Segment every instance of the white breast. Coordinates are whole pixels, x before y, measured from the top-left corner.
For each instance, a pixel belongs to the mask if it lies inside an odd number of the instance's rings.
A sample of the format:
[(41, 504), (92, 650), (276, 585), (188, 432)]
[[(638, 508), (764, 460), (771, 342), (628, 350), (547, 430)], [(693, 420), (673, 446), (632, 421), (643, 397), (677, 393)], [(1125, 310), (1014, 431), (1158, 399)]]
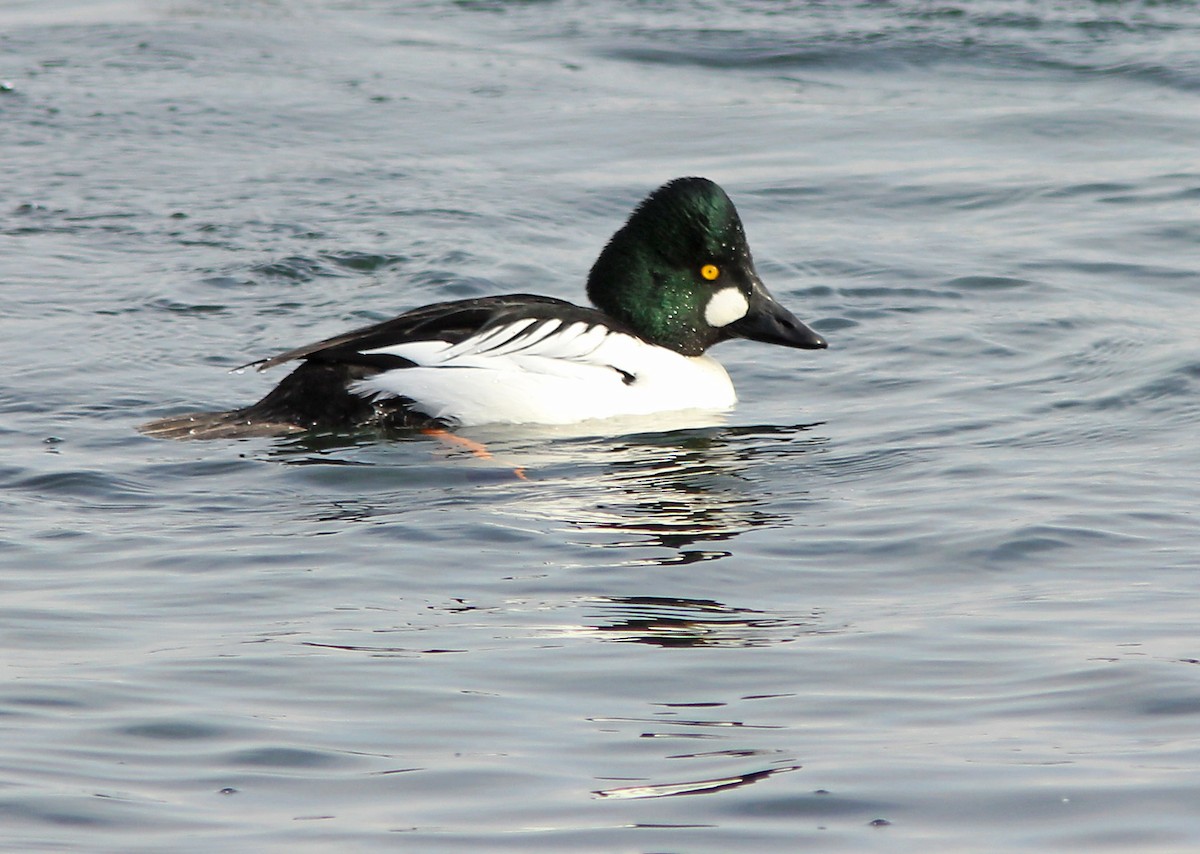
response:
[(417, 342), (369, 351), (396, 355), (417, 363), (416, 367), (387, 371), (355, 383), (350, 390), (367, 397), (408, 397), (419, 411), (466, 426), (494, 423), (566, 424), (584, 420), (692, 409), (719, 411), (733, 407), (737, 396), (723, 366), (707, 356), (687, 357), (604, 327), (556, 320), (525, 319), (453, 345), (437, 341)]

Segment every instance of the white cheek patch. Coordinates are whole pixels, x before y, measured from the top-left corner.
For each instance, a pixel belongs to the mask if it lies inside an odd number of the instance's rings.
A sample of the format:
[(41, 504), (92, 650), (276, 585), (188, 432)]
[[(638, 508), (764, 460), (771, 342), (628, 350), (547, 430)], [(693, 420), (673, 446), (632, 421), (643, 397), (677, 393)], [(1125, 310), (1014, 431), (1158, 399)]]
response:
[(741, 291), (735, 287), (727, 287), (718, 291), (711, 297), (705, 309), (705, 320), (710, 326), (720, 328), (728, 325), (745, 317), (749, 309), (748, 301)]

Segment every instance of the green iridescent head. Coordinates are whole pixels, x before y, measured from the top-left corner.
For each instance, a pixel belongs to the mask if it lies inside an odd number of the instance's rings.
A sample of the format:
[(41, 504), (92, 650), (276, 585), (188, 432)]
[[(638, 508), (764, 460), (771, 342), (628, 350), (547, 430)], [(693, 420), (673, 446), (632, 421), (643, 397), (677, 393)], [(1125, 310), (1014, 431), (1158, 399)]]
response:
[(738, 212), (726, 193), (710, 180), (693, 177), (675, 179), (656, 190), (637, 207), (625, 225), (613, 236), (593, 266), (588, 279), (588, 296), (599, 309), (630, 327), (648, 341), (693, 357), (726, 338), (743, 337), (795, 347), (814, 349), (826, 346), (825, 341), (775, 301), (756, 273)]

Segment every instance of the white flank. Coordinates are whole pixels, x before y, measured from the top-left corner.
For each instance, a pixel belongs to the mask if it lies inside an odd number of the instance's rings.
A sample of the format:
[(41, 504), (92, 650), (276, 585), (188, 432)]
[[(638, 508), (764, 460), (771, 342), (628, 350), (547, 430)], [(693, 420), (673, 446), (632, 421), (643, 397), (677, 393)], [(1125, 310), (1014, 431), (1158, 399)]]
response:
[(748, 300), (737, 287), (726, 287), (715, 293), (709, 301), (705, 309), (705, 320), (712, 327), (720, 328), (744, 318), (749, 310)]
[(365, 396), (401, 396), (413, 400), (415, 408), (434, 417), (450, 419), (464, 426), (498, 423), (567, 424), (585, 420), (691, 409), (722, 411), (736, 404), (734, 389), (724, 368), (708, 356), (689, 357), (598, 326), (552, 320), (533, 321), (526, 319), (452, 346), (442, 342), (416, 342), (370, 351), (397, 355), (415, 362), (418, 366), (387, 371), (354, 383), (352, 391)]

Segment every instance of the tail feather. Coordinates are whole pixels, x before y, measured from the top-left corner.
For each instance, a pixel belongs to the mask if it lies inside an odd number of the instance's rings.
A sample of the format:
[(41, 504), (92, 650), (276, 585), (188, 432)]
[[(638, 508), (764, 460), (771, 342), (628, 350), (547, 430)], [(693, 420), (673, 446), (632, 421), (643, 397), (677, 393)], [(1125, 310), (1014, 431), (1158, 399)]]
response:
[(149, 422), (137, 428), (145, 436), (167, 439), (219, 439), (281, 436), (315, 430), (350, 430), (370, 426), (386, 429), (404, 429), (443, 426), (443, 422), (409, 408), (412, 401), (401, 397), (374, 400), (354, 394), (348, 388), (353, 382), (376, 371), (369, 366), (309, 362), (303, 363), (262, 399), (248, 407), (227, 411), (186, 413)]
[(154, 438), (183, 440), (192, 439), (215, 439), (273, 437), (303, 432), (305, 428), (292, 423), (258, 420), (248, 417), (244, 409), (224, 412), (195, 412), (159, 419), (140, 425), (137, 430), (144, 435)]

